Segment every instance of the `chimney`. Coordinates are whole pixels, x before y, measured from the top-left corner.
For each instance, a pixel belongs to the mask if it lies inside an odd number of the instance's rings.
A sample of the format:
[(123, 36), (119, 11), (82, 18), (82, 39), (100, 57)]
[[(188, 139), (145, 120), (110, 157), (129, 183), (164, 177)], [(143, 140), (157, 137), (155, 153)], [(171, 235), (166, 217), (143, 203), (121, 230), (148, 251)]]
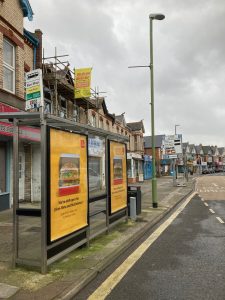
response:
[(41, 68), (42, 70), (42, 36), (43, 34), (41, 30), (40, 29), (36, 29), (35, 32), (35, 34), (39, 41), (39, 44), (37, 48), (36, 55), (36, 68)]

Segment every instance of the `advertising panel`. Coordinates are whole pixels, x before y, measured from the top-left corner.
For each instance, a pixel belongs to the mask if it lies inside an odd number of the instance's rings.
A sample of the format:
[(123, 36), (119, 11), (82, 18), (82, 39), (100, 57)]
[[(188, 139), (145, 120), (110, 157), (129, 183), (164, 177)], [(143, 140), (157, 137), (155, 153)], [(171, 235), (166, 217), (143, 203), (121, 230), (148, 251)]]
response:
[(77, 134), (50, 128), (50, 159), (49, 163), (50, 173), (50, 240), (51, 242), (83, 228), (88, 225), (88, 196), (87, 173), (87, 140), (86, 136)]
[(26, 99), (26, 105), (25, 109), (27, 110), (36, 109), (42, 106), (43, 106), (43, 88), (42, 71), (41, 69), (37, 69), (26, 73), (25, 76)]
[(91, 95), (91, 90), (90, 92), (91, 84), (91, 74), (92, 68), (84, 68), (80, 69), (76, 69), (74, 70), (75, 76), (75, 84), (74, 82), (75, 90), (75, 98), (81, 98), (90, 97)]
[(127, 205), (127, 176), (126, 153), (126, 148), (124, 144), (116, 142), (110, 141), (110, 180), (111, 202), (111, 213), (114, 213), (126, 207)]

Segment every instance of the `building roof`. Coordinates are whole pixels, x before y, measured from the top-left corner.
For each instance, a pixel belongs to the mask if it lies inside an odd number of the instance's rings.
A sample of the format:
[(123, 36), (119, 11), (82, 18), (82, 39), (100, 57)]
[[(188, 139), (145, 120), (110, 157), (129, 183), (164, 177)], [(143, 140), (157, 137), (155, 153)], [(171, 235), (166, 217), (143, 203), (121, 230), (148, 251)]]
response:
[(200, 154), (200, 153), (202, 149), (202, 145), (195, 145), (196, 154)]
[[(162, 144), (162, 142), (165, 138), (165, 135), (155, 135), (155, 147), (157, 148), (161, 148)], [(150, 136), (145, 136), (144, 139), (144, 148), (152, 148), (152, 137)]]
[(211, 146), (202, 146), (202, 148), (204, 155), (208, 155), (208, 154), (212, 153), (212, 151)]
[(123, 123), (127, 123), (125, 121), (124, 114), (120, 114), (122, 115), (116, 115), (115, 117), (116, 121), (117, 121), (123, 124)]
[(35, 47), (37, 47), (39, 45), (39, 41), (36, 35), (33, 33), (25, 29), (24, 30), (24, 37)]
[(219, 147), (218, 150), (220, 155), (224, 155), (223, 154), (225, 150), (225, 148), (223, 147)]
[(19, 0), (23, 13), (24, 17), (28, 17), (29, 21), (32, 21), (33, 19), (33, 14), (34, 14), (32, 10), (31, 6), (28, 0)]
[(138, 122), (127, 123), (126, 125), (133, 131), (138, 131), (143, 130), (143, 132), (145, 132), (144, 125), (143, 126), (143, 122), (142, 120)]

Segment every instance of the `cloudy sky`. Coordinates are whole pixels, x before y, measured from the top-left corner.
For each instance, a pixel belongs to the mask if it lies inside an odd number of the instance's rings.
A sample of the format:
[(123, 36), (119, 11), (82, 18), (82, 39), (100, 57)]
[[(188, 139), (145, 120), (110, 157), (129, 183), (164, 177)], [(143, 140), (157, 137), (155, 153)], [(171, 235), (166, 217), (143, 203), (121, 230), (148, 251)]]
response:
[(150, 113), (150, 73), (148, 68), (129, 69), (128, 66), (137, 65), (149, 65), (149, 13), (164, 13), (166, 18), (162, 21), (154, 20), (154, 37), (155, 113), (155, 128), (156, 134), (174, 134), (175, 124), (180, 124), (176, 131), (183, 134), (183, 140), (198, 144), (225, 146), (225, 20), (225, 0), (219, 0), (147, 0), (29, 0), (34, 12), (34, 18), (33, 22), (25, 21), (25, 28), (32, 31), (37, 27), (43, 31), (43, 45), (46, 56), (53, 56), (56, 46), (58, 55), (68, 54), (71, 68), (93, 67), (92, 80), (92, 88), (98, 87), (105, 97), (108, 109), (111, 113), (120, 114), (125, 112), (126, 122), (144, 120), (146, 135), (150, 135), (151, 122)]

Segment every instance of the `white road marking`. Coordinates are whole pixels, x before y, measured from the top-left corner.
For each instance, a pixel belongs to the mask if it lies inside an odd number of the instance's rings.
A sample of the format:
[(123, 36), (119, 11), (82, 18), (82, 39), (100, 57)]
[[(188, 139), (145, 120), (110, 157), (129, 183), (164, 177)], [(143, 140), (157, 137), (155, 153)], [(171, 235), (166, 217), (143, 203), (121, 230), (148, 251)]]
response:
[(212, 209), (209, 209), (210, 212), (214, 214), (216, 212)]
[(208, 207), (208, 205), (205, 201), (204, 204), (204, 205)]
[(220, 217), (216, 217), (220, 223), (224, 223), (224, 222)]
[(117, 284), (118, 284), (131, 268), (141, 257), (146, 251), (163, 232), (174, 220), (177, 217), (190, 201), (197, 192), (193, 192), (177, 210), (162, 224), (135, 250), (109, 277), (97, 288), (93, 294), (89, 296), (88, 300), (101, 300), (106, 298)]

